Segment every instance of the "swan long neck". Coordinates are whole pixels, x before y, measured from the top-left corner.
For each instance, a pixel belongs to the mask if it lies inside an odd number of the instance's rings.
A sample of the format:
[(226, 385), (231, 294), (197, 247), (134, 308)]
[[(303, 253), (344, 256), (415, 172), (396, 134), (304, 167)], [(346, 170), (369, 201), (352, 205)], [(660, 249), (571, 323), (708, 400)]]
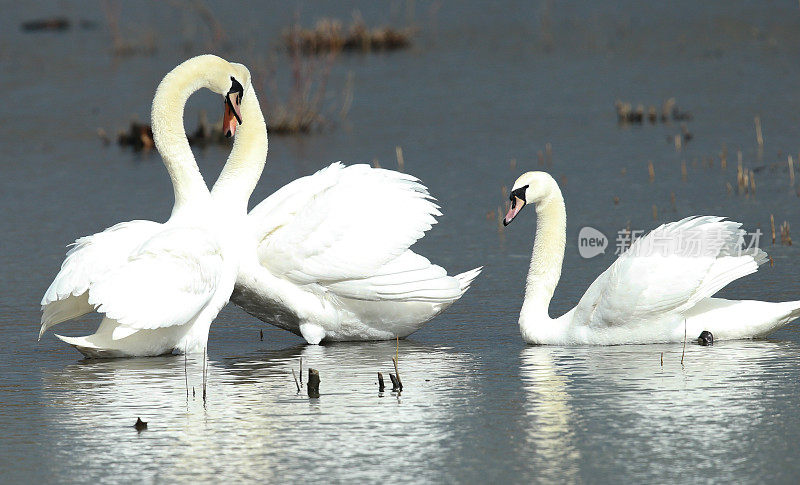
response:
[(163, 160), (173, 185), (175, 200), (173, 208), (173, 215), (188, 205), (191, 200), (192, 204), (209, 199), (209, 192), (191, 151), (184, 128), (183, 117), (185, 105), (190, 95), (203, 87), (209, 87), (210, 81), (207, 76), (217, 62), (226, 62), (213, 56), (201, 56), (185, 62), (169, 72), (158, 86), (153, 102), (151, 119), (154, 142)]
[(536, 205), (537, 219), (537, 225), (530, 267), (527, 278), (525, 296), (521, 314), (525, 317), (520, 319), (520, 326), (533, 325), (542, 320), (549, 321), (548, 308), (556, 287), (560, 278), (566, 242), (566, 213), (563, 195), (554, 180), (549, 195)]
[(267, 127), (255, 91), (251, 88), (243, 97), (241, 109), (243, 123), (237, 130), (232, 151), (217, 181), (211, 191), (211, 196), (214, 203), (240, 214), (246, 214), (249, 199), (260, 177), (265, 166), (268, 148)]

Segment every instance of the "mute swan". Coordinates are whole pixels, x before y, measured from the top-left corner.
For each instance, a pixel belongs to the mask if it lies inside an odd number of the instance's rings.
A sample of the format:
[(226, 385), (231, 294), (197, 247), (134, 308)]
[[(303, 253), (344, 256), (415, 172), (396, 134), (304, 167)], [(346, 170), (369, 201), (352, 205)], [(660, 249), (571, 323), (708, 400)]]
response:
[(435, 223), (434, 216), (441, 215), (425, 187), (414, 177), (394, 171), (373, 168), (364, 164), (347, 166), (337, 163), (287, 184), (247, 213), (248, 200), (263, 167), (262, 152), (266, 153), (267, 133), (265, 127), (261, 133), (243, 131), (236, 136), (233, 150), (220, 177), (212, 189), (212, 200), (230, 214), (246, 218), (247, 241), (231, 300), (249, 313), (266, 322), (300, 335), (310, 344), (317, 344), (323, 340), (382, 340), (409, 335), (446, 308), (465, 293), (481, 268), (449, 277), (444, 269), (408, 248)]
[(165, 76), (155, 94), (152, 110), (152, 125), (155, 144), (161, 154), (174, 188), (175, 203), (169, 220), (164, 223), (138, 220), (117, 224), (100, 233), (78, 239), (68, 253), (60, 271), (42, 298), (41, 335), (55, 324), (95, 311), (105, 315), (95, 335), (77, 338), (56, 336), (89, 357), (151, 356), (172, 352), (182, 353), (204, 351), (211, 322), (228, 300), (234, 284), (238, 264), (239, 244), (232, 229), (229, 215), (217, 211), (192, 155), (183, 126), (183, 109), (189, 95), (203, 87), (224, 95), (225, 109), (224, 126), (230, 136), (247, 113), (241, 99), (256, 98), (250, 87), (250, 74), (244, 66), (230, 63), (216, 56), (204, 55), (185, 61)]
[(561, 345), (592, 344), (602, 345), (682, 342), (685, 335), (696, 339), (704, 329), (712, 332), (716, 340), (761, 337), (800, 316), (800, 301), (778, 303), (710, 298), (719, 290), (732, 281), (757, 271), (757, 267), (767, 259), (767, 254), (757, 248), (742, 249), (744, 232), (737, 223), (710, 216), (691, 217), (661, 226), (637, 241), (594, 281), (574, 309), (554, 320), (548, 316), (548, 307), (560, 276), (566, 240), (566, 213), (562, 194), (554, 179), (545, 172), (528, 172), (517, 178), (510, 196), (512, 204), (503, 224), (508, 225), (526, 204), (535, 203), (537, 218), (536, 236), (519, 323), (523, 338), (527, 343)]

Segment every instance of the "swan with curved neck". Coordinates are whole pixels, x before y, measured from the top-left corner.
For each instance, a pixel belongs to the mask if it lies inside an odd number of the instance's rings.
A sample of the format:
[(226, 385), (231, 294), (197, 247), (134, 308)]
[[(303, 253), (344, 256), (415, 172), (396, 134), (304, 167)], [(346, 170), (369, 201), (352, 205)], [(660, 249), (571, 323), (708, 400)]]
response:
[(225, 106), (224, 126), (231, 137), (240, 123), (247, 125), (239, 103), (251, 96), (249, 71), (243, 66), (230, 63), (216, 56), (206, 55), (187, 60), (167, 74), (158, 87), (153, 101), (152, 120), (153, 137), (173, 184), (175, 200), (171, 217), (163, 224), (147, 221), (133, 221), (118, 224), (100, 233), (78, 239), (43, 298), (40, 336), (53, 325), (95, 311), (105, 315), (95, 334), (84, 337), (59, 337), (89, 357), (141, 356), (204, 351), (211, 322), (227, 302), (234, 285), (240, 252), (238, 243), (229, 231), (227, 215), (216, 210), (190, 149), (183, 126), (183, 109), (190, 94), (204, 87), (223, 95)]
[(479, 272), (480, 268), (454, 276), (408, 249), (435, 221), (433, 217), (440, 214), (425, 189), (415, 178), (401, 173), (358, 165), (347, 167), (338, 163), (288, 184), (266, 199), (247, 214), (248, 200), (263, 169), (267, 151), (267, 130), (255, 96), (246, 97), (241, 112), (247, 120), (239, 129), (231, 154), (211, 193), (213, 203), (239, 221), (236, 231), (245, 247), (231, 300), (249, 313), (265, 321), (304, 337), (308, 343), (316, 344), (323, 340), (380, 340), (407, 336), (462, 296)]
[(559, 318), (550, 318), (548, 308), (560, 277), (566, 242), (566, 210), (562, 194), (555, 180), (546, 172), (527, 172), (517, 179), (510, 194), (511, 206), (503, 224), (509, 225), (526, 205), (535, 205), (537, 217), (536, 234), (519, 322), (522, 337), (527, 343), (562, 345), (593, 344), (607, 345), (635, 343), (682, 342), (686, 335), (695, 339), (705, 330), (710, 331), (716, 340), (750, 338), (764, 336), (800, 316), (800, 301), (778, 303), (712, 298), (713, 294), (732, 281), (754, 272), (768, 256), (757, 248), (741, 248), (744, 232), (737, 223), (710, 216), (692, 217), (661, 226), (636, 242), (593, 282), (576, 307)]

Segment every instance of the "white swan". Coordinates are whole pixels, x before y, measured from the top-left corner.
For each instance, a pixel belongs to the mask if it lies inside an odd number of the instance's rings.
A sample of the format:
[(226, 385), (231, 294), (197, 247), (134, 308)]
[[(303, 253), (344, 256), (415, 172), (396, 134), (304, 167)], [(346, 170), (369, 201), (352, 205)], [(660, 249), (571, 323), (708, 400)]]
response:
[(756, 271), (768, 256), (758, 248), (742, 249), (744, 232), (740, 224), (717, 217), (691, 217), (661, 226), (637, 241), (594, 281), (574, 309), (554, 320), (548, 316), (548, 307), (560, 276), (566, 240), (566, 213), (562, 194), (555, 180), (545, 172), (528, 172), (517, 178), (510, 196), (512, 205), (503, 222), (508, 225), (526, 204), (536, 204), (537, 226), (532, 257), (519, 324), (523, 338), (527, 343), (562, 345), (589, 344), (609, 345), (683, 341), (685, 333), (691, 339), (696, 339), (704, 329), (710, 331), (716, 340), (750, 338), (763, 336), (800, 316), (800, 301), (778, 303), (710, 298), (719, 290), (732, 281)]
[(171, 216), (164, 224), (138, 220), (118, 224), (100, 233), (78, 239), (68, 253), (60, 271), (42, 299), (43, 313), (39, 338), (49, 327), (93, 311), (105, 314), (96, 334), (77, 338), (57, 336), (89, 357), (149, 356), (173, 352), (196, 352), (205, 350), (210, 323), (227, 302), (234, 285), (238, 264), (239, 244), (230, 215), (217, 210), (192, 155), (183, 126), (183, 109), (189, 95), (203, 87), (224, 95), (226, 106), (225, 126), (231, 136), (248, 113), (239, 103), (256, 97), (250, 88), (250, 74), (244, 66), (230, 63), (218, 57), (207, 55), (193, 58), (181, 64), (166, 75), (157, 89), (152, 108), (152, 126), (155, 144), (161, 154), (174, 188), (175, 202)]
[(247, 202), (263, 168), (262, 151), (266, 154), (267, 132), (245, 131), (243, 125), (222, 175), (212, 189), (212, 198), (217, 205), (236, 217), (246, 217), (247, 241), (231, 301), (262, 320), (300, 335), (310, 344), (317, 344), (323, 340), (382, 340), (409, 335), (462, 296), (479, 273), (480, 267), (455, 276), (448, 276), (446, 270), (408, 249), (435, 223), (434, 216), (441, 215), (424, 186), (413, 176), (360, 164), (346, 167), (337, 162), (313, 174), (291, 182), (260, 203), (247, 215)]

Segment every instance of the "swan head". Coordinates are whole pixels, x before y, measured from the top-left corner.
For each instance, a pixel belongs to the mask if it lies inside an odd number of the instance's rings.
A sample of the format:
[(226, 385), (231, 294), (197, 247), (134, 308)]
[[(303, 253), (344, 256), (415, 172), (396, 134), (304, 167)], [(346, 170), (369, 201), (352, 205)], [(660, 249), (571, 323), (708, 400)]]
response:
[(556, 184), (554, 179), (548, 173), (539, 171), (531, 171), (523, 174), (516, 180), (509, 196), (511, 204), (508, 212), (503, 220), (504, 226), (508, 226), (525, 205), (532, 203), (535, 205), (539, 205), (546, 201), (553, 193), (552, 188)]
[(249, 71), (244, 65), (235, 63), (230, 63), (231, 68), (234, 72), (229, 75), (229, 79), (220, 81), (222, 88), (218, 91), (212, 88), (212, 90), (223, 93), (224, 101), (223, 131), (226, 137), (231, 137), (235, 135), (237, 127), (243, 123), (241, 108), (242, 99), (246, 91), (250, 91), (251, 79)]

